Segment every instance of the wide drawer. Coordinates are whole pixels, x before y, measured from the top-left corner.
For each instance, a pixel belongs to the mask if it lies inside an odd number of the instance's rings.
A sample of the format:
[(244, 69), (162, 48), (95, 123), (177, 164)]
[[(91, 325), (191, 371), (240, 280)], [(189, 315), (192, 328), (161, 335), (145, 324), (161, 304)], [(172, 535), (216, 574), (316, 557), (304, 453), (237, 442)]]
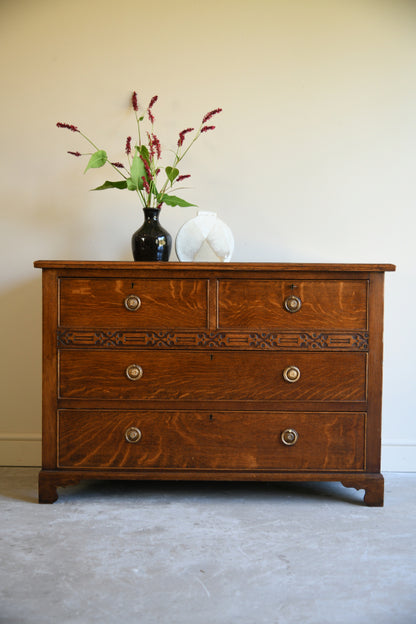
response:
[[(244, 470), (268, 469), (330, 471), (365, 470), (365, 441), (366, 415), (362, 413), (295, 413), (245, 412), (114, 411), (60, 410), (59, 415), (59, 466), (65, 468), (134, 468)], [(294, 445), (287, 445), (282, 439), (292, 440), (298, 436)]]
[(308, 280), (300, 281), (278, 280), (229, 280), (223, 279), (218, 282), (218, 328), (295, 329), (367, 329), (367, 280)]
[(208, 309), (208, 281), (203, 279), (151, 279), (83, 278), (60, 278), (59, 283), (59, 325), (69, 327), (116, 328), (203, 328), (207, 327)]
[[(366, 354), (353, 352), (343, 353), (256, 352), (147, 351), (125, 350), (62, 349), (59, 353), (59, 398), (163, 400), (290, 400), (327, 401), (366, 401)], [(298, 379), (294, 382), (289, 379), (299, 373)]]

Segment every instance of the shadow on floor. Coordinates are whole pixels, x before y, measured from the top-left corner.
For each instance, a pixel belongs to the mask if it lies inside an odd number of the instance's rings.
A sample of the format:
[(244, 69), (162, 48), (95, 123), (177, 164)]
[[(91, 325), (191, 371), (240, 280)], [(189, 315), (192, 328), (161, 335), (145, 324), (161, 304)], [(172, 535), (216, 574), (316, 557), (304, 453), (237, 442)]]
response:
[[(144, 500), (149, 503), (153, 498), (169, 500), (173, 497), (182, 501), (198, 500), (198, 504), (210, 504), (214, 501), (232, 498), (254, 502), (273, 498), (277, 503), (282, 502), (297, 501), (301, 498), (311, 500), (324, 498), (363, 506), (363, 491), (358, 492), (354, 489), (349, 489), (336, 482), (246, 482), (164, 481), (120, 481), (116, 480), (104, 481), (99, 480), (93, 481), (86, 480), (79, 484), (58, 489), (59, 498), (57, 502), (67, 502), (98, 501), (102, 499), (135, 499), (139, 502)], [(29, 503), (37, 503), (37, 484), (38, 468), (0, 468), (0, 496)]]

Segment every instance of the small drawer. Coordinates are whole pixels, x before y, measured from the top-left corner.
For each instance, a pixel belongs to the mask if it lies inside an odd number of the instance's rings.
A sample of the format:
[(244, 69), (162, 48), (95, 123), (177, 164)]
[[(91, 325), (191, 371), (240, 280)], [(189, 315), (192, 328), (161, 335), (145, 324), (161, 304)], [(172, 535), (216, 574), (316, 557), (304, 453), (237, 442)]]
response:
[(175, 327), (180, 328), (206, 328), (208, 315), (208, 281), (203, 279), (155, 279), (79, 278), (60, 278), (59, 283), (59, 324), (66, 327), (107, 328), (146, 328), (151, 329)]
[(203, 400), (259, 401), (265, 400), (342, 401), (366, 401), (366, 354), (354, 352), (343, 353), (333, 352), (310, 353), (288, 352), (222, 352), (157, 350), (159, 351), (139, 350), (62, 349), (59, 355), (59, 380), (60, 398), (163, 400), (180, 400), (184, 401)]
[(164, 469), (229, 470), (273, 470), (356, 471), (365, 469), (365, 445), (366, 413), (295, 413), (259, 412), (117, 411), (60, 410), (58, 419), (59, 435), (58, 451), (60, 468)]
[(367, 280), (361, 280), (306, 280), (302, 281), (270, 280), (219, 280), (218, 289), (218, 328), (261, 329), (345, 329), (367, 329)]

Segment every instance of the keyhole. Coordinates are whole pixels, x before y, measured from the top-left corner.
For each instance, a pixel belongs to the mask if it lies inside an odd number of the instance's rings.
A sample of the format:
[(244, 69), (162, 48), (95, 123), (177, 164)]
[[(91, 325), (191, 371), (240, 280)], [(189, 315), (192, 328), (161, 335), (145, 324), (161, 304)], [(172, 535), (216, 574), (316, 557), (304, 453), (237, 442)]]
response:
[(209, 419), (212, 423), (213, 419), (213, 415), (211, 413), (209, 416)]

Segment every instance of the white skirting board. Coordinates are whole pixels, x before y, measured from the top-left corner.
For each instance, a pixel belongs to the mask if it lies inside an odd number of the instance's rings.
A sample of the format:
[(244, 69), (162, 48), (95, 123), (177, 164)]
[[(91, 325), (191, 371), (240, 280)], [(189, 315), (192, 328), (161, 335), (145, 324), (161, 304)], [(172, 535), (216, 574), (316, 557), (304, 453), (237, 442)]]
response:
[[(0, 433), (0, 466), (41, 466), (41, 433)], [(416, 472), (416, 441), (412, 440), (384, 440), (382, 446), (382, 471), (391, 472)]]
[(416, 472), (416, 440), (383, 440), (382, 447), (382, 454), (381, 471), (390, 472)]
[(41, 440), (42, 438), (40, 433), (0, 433), (0, 465), (5, 466), (41, 466)]

